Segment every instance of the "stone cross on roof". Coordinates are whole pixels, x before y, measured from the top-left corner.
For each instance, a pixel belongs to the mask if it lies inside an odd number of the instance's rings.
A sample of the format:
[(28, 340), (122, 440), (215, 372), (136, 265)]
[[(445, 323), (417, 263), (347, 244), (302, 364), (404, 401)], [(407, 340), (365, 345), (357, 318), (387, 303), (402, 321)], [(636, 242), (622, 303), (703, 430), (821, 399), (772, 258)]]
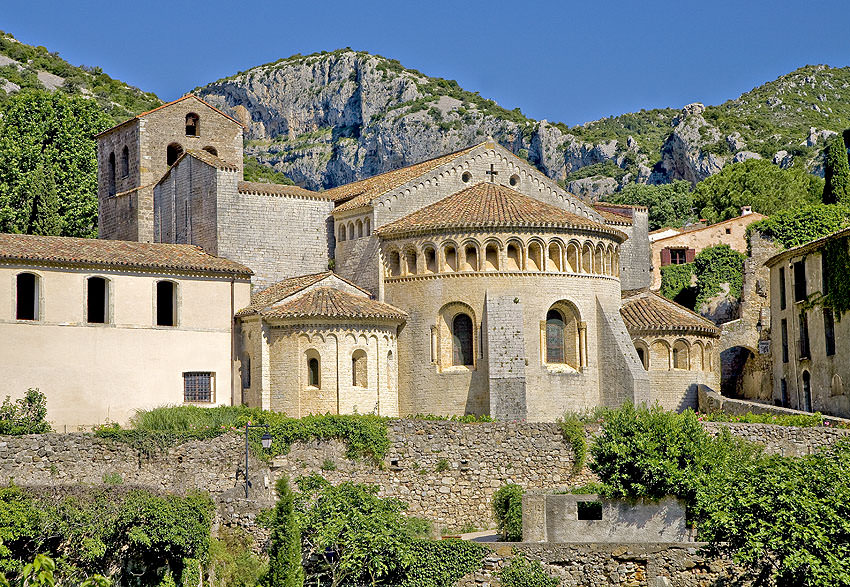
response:
[(484, 172), (490, 176), (490, 181), (491, 183), (495, 181), (495, 177), (499, 172), (494, 169), (494, 164), (490, 163), (490, 170)]

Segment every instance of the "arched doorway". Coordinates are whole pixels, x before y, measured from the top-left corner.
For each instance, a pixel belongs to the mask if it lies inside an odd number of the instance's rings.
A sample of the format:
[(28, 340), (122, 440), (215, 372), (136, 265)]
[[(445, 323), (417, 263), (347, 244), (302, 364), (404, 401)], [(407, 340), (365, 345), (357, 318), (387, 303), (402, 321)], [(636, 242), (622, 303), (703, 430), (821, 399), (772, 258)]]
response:
[(753, 349), (743, 346), (735, 346), (724, 350), (720, 353), (721, 367), (721, 392), (723, 396), (757, 400), (769, 400), (772, 396), (772, 386), (770, 382), (770, 374), (766, 367), (765, 362)]

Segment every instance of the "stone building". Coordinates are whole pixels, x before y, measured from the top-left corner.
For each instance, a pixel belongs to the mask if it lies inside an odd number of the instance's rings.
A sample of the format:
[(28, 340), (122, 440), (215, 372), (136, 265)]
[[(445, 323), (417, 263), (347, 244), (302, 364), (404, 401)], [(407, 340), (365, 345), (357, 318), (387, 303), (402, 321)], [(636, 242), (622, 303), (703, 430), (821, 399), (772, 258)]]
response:
[(770, 288), (771, 348), (773, 363), (773, 401), (783, 406), (806, 411), (816, 411), (845, 418), (850, 416), (850, 397), (845, 389), (846, 382), (850, 379), (850, 321), (844, 320), (825, 302), (823, 296), (832, 293), (840, 296), (845, 286), (836, 287), (835, 280), (841, 280), (848, 267), (830, 266), (829, 254), (845, 260), (850, 252), (850, 229), (845, 229), (813, 242), (784, 251), (770, 258), (766, 263), (770, 270)]
[(251, 270), (237, 263), (209, 255), (194, 246), (0, 234), (0, 373), (0, 396), (21, 397), (28, 388), (37, 388), (47, 396), (48, 419), (57, 427), (89, 426), (110, 421), (125, 423), (135, 410), (169, 404), (229, 405), (240, 398), (240, 385), (234, 374), (236, 340), (233, 313), (249, 302)]
[(747, 252), (746, 228), (751, 224), (766, 217), (753, 211), (749, 206), (744, 206), (740, 216), (700, 228), (685, 230), (660, 238), (655, 238), (667, 233), (655, 231), (655, 235), (650, 235), (651, 244), (652, 288), (658, 290), (661, 285), (661, 267), (673, 264), (682, 264), (692, 262), (695, 256), (704, 249), (721, 244), (727, 244), (733, 249), (743, 253)]
[(698, 314), (647, 289), (623, 291), (622, 315), (642, 365), (649, 375), (652, 401), (657, 401), (664, 409), (679, 411), (689, 408), (696, 409), (698, 405), (698, 385), (702, 384), (714, 389), (719, 389), (720, 377), (718, 344), (721, 331), (714, 323)]
[[(244, 403), (301, 415), (312, 412), (372, 412), (384, 415), (431, 413), (447, 415), (487, 414), (504, 419), (554, 420), (565, 411), (656, 400), (620, 312), (621, 290), (651, 285), (647, 208), (583, 202), (491, 139), (462, 150), (322, 192), (243, 181), (239, 122), (190, 95), (99, 135), (102, 235), (194, 245), (252, 268), (254, 299), (238, 311), (238, 369)], [(112, 156), (126, 142), (138, 142), (143, 180), (131, 165), (126, 186), (113, 185)], [(142, 200), (142, 185), (151, 207), (121, 215), (118, 201), (131, 191), (128, 210)], [(686, 386), (678, 399), (665, 387), (665, 403), (686, 405)]]

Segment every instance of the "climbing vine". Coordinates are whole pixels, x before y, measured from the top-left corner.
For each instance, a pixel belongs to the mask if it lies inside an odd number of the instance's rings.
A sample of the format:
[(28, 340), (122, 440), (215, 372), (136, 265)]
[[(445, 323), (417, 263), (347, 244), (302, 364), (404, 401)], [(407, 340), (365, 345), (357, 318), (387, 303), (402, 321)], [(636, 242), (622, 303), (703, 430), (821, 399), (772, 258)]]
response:
[(812, 241), (821, 238), (850, 225), (850, 205), (840, 204), (813, 204), (780, 211), (770, 217), (749, 225), (747, 229), (747, 239), (755, 231), (787, 248), (792, 248)]
[(843, 314), (850, 309), (850, 237), (845, 236), (840, 238), (831, 239), (825, 243), (822, 252), (823, 267), (830, 269), (824, 272), (823, 278), (825, 290), (822, 303), (832, 309), (836, 318), (840, 320)]
[(697, 278), (697, 288), (695, 304), (695, 308), (698, 308), (722, 291), (722, 284), (727, 283), (729, 287), (728, 296), (733, 299), (741, 298), (743, 279), (743, 263), (747, 256), (734, 250), (726, 244), (722, 244), (704, 249), (695, 257), (694, 268)]
[(660, 294), (666, 298), (686, 306), (691, 307), (695, 296), (695, 290), (693, 286), (694, 268), (694, 263), (685, 263), (687, 264), (669, 265), (661, 267), (661, 281)]

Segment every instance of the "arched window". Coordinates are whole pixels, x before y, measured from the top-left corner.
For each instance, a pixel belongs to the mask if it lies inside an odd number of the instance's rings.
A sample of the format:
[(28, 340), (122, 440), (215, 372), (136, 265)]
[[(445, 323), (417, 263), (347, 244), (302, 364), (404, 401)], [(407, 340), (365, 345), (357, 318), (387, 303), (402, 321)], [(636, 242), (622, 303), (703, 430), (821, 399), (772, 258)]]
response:
[(365, 220), (364, 227), (364, 235), (368, 237), (371, 233), (371, 223), (370, 218), (367, 217)]
[(417, 254), (416, 250), (411, 249), (407, 249), (404, 254), (405, 268), (405, 275), (416, 275), (418, 272), (417, 258)]
[(704, 349), (703, 345), (700, 341), (696, 341), (691, 348), (690, 353), (690, 370), (700, 371), (704, 370)]
[(673, 368), (685, 370), (689, 369), (689, 347), (687, 342), (679, 340), (675, 342), (673, 348)]
[(205, 151), (216, 157), (218, 156), (218, 153), (216, 148), (211, 146), (206, 146), (202, 148)]
[(551, 242), (548, 248), (548, 271), (562, 271), (562, 249), (560, 244), (556, 242)]
[(29, 320), (34, 321), (39, 320), (40, 311), (39, 304), (39, 298), (40, 294), (39, 290), (40, 280), (35, 274), (29, 273), (19, 273), (16, 279), (16, 319), (21, 320)]
[(594, 265), (593, 272), (597, 274), (603, 274), (604, 270), (603, 263), (604, 252), (601, 244), (597, 246), (594, 257)]
[(87, 305), (86, 322), (92, 324), (103, 324), (108, 322), (108, 296), (109, 290), (107, 278), (99, 277), (88, 277), (86, 284)]
[(644, 348), (636, 347), (636, 351), (639, 359), (641, 363), (645, 370), (648, 370), (647, 354)]
[(392, 251), (389, 256), (389, 271), (391, 277), (396, 277), (401, 275), (401, 260), (400, 255), (398, 251)]
[(811, 377), (809, 371), (803, 371), (802, 376), (803, 398), (803, 411), (812, 412)]
[(167, 164), (169, 167), (174, 164), (177, 160), (183, 153), (183, 147), (178, 143), (172, 143), (167, 146)]
[(499, 247), (494, 243), (488, 243), (485, 248), (485, 271), (499, 271)]
[(200, 136), (199, 117), (196, 113), (192, 113), (188, 113), (185, 118), (185, 134), (188, 136)]
[(478, 248), (473, 244), (469, 244), (464, 247), (464, 262), (463, 271), (476, 271), (479, 269), (478, 252)]
[(563, 316), (558, 310), (552, 309), (547, 312), (546, 321), (546, 363), (565, 363), (564, 340), (565, 321)]
[(532, 242), (528, 247), (527, 264), (526, 269), (530, 271), (541, 271), (543, 267), (543, 257), (542, 248), (540, 244), (536, 242)]
[(714, 366), (713, 357), (713, 348), (711, 344), (707, 343), (704, 350), (704, 366), (705, 370), (709, 371), (713, 371), (713, 364)]
[(346, 240), (346, 228), (344, 224), (339, 227), (339, 241), (342, 241), (341, 242)]
[(352, 354), (352, 385), (356, 387), (362, 387), (364, 388), (368, 386), (367, 356), (364, 350), (358, 349)]
[(307, 363), (307, 385), (316, 388), (320, 388), (321, 384), (320, 365), (320, 360), (317, 353), (314, 351), (308, 354)]
[(394, 391), (396, 384), (394, 356), (391, 350), (387, 352), (386, 375), (386, 387), (388, 391)]
[(834, 374), (831, 383), (830, 396), (840, 396), (844, 395), (844, 390), (843, 383), (842, 379), (839, 374)]
[(616, 274), (614, 267), (614, 250), (613, 246), (609, 245), (606, 252), (606, 274), (612, 276)]
[(472, 320), (466, 313), (459, 313), (452, 319), (452, 342), (453, 360), (452, 364), (458, 366), (470, 366), (474, 364), (473, 347), (473, 325)]
[(592, 273), (592, 267), (593, 249), (591, 243), (585, 243), (582, 249), (581, 258), (581, 269), (583, 273)]
[(170, 281), (160, 281), (156, 283), (156, 308), (155, 310), (157, 326), (177, 326), (177, 288), (175, 283)]
[(650, 347), (650, 359), (649, 363), (652, 370), (670, 370), (670, 356), (669, 347), (667, 343), (661, 340), (655, 340)]
[(566, 257), (567, 265), (567, 270), (571, 272), (575, 273), (579, 272), (580, 268), (580, 254), (579, 247), (574, 243), (570, 243), (567, 248), (567, 253)]
[(434, 247), (427, 247), (424, 249), (425, 265), (425, 270), (429, 273), (437, 273), (438, 269), (436, 251)]
[(122, 151), (121, 164), (122, 177), (125, 178), (129, 176), (129, 150), (127, 146), (124, 146)]
[(113, 152), (109, 154), (108, 167), (108, 193), (110, 196), (116, 194), (116, 162), (115, 153)]
[(521, 247), (516, 242), (512, 242), (507, 245), (506, 253), (507, 261), (507, 270), (512, 271), (518, 271), (522, 269)]
[(358, 219), (356, 223), (357, 237), (358, 238), (362, 238), (363, 236), (363, 221)]
[(445, 266), (444, 270), (448, 272), (453, 272), (457, 271), (458, 266), (457, 261), (457, 250), (455, 246), (451, 245), (446, 245), (443, 249), (443, 253)]

